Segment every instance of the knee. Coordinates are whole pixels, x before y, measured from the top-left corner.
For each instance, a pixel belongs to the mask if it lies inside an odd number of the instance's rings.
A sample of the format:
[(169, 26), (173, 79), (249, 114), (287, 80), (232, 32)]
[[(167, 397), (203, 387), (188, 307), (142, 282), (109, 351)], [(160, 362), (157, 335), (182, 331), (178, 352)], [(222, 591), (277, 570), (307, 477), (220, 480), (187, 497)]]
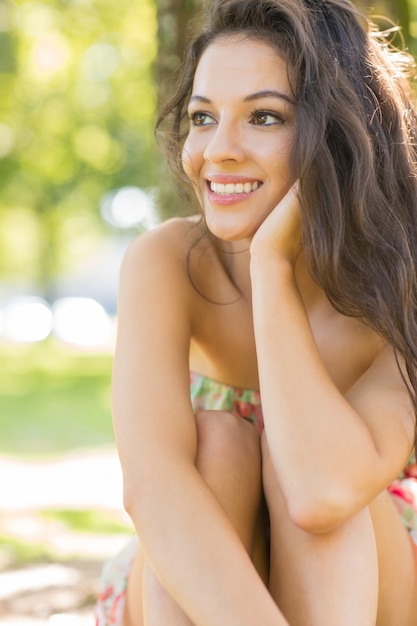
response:
[(260, 477), (261, 465), (260, 438), (254, 426), (250, 423), (226, 411), (204, 410), (196, 413), (197, 440), (198, 446), (197, 465), (201, 471), (206, 471), (212, 466), (224, 469), (228, 466), (232, 468), (238, 467), (242, 464), (253, 467), (258, 465)]
[(198, 447), (202, 454), (206, 451), (220, 457), (228, 458), (244, 456), (249, 460), (255, 459), (260, 461), (261, 457), (260, 446), (260, 439), (253, 424), (240, 417), (236, 417), (227, 411), (198, 411), (195, 416), (197, 429), (197, 437)]

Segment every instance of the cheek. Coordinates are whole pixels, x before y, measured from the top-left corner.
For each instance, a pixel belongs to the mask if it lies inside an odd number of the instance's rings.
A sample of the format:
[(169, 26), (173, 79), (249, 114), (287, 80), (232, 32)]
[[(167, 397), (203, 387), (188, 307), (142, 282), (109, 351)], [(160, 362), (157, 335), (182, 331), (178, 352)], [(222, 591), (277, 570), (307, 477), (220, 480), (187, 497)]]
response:
[(184, 144), (182, 152), (182, 165), (185, 173), (191, 182), (196, 183), (198, 179), (198, 174), (200, 166), (197, 156), (196, 152), (195, 147), (191, 141), (187, 139)]
[(270, 163), (274, 163), (272, 167), (276, 174), (274, 178), (275, 184), (278, 188), (290, 187), (293, 182), (295, 181), (290, 162), (290, 155), (291, 157), (290, 149), (281, 149), (281, 153), (277, 154), (274, 161), (271, 159)]
[(182, 159), (182, 167), (184, 172), (190, 183), (196, 197), (200, 204), (202, 203), (201, 192), (199, 188), (199, 171), (200, 169), (196, 155), (192, 152), (192, 147), (187, 139), (183, 147), (181, 159)]
[(183, 147), (181, 156), (182, 166), (185, 173), (189, 179), (192, 178), (192, 160), (191, 155), (190, 155), (188, 146), (187, 141), (186, 141)]

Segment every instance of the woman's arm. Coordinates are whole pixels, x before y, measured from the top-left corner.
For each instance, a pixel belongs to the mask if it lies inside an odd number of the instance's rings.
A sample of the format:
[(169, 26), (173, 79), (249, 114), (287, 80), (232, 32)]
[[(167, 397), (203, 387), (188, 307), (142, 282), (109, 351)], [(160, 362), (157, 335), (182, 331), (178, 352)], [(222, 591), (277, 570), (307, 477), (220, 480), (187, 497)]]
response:
[(296, 282), (295, 269), (300, 250), (300, 226), (298, 202), (293, 189), (258, 231), (252, 243), (251, 271), (254, 323), (266, 435), (272, 460), (294, 522), (306, 530), (321, 532), (332, 529), (373, 500), (401, 471), (407, 461), (412, 445), (413, 435), (411, 403), (390, 349), (383, 349), (370, 368), (345, 397), (339, 392), (324, 365), (313, 335), (305, 307)]
[(162, 584), (195, 624), (206, 626), (248, 626), (261, 621), (263, 625), (283, 626), (287, 624), (269, 595), (223, 509), (195, 467), (197, 444), (195, 421), (189, 397), (188, 353), (192, 322), (192, 306), (191, 289), (186, 278), (184, 246), (185, 230), (181, 223), (174, 222), (140, 237), (127, 254), (121, 275), (118, 338), (114, 368), (113, 401), (115, 430), (124, 477), (125, 502), (144, 547), (147, 558)]

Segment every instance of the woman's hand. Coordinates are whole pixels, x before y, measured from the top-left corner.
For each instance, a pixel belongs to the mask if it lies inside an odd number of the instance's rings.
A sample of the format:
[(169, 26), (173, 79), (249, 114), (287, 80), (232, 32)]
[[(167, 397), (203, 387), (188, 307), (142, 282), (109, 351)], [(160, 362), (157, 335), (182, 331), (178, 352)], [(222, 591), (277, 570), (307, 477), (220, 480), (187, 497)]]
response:
[(280, 258), (294, 266), (302, 248), (300, 203), (298, 198), (299, 190), (299, 181), (297, 180), (292, 186), (284, 197), (264, 221), (255, 234), (251, 243), (250, 250), (252, 258)]

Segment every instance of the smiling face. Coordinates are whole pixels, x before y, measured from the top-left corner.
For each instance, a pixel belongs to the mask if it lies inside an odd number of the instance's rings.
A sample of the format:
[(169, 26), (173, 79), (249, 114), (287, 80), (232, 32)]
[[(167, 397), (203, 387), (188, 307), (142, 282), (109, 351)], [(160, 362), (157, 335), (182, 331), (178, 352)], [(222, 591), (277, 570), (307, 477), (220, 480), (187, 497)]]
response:
[(295, 107), (288, 77), (287, 63), (273, 48), (262, 42), (237, 35), (229, 38), (216, 40), (205, 50), (197, 67), (188, 109), (190, 128), (183, 150), (183, 167), (195, 190), (203, 209), (207, 226), (214, 235), (224, 240), (235, 241), (253, 237), (257, 229), (290, 188), (295, 179), (290, 172), (289, 159), (294, 138)]

